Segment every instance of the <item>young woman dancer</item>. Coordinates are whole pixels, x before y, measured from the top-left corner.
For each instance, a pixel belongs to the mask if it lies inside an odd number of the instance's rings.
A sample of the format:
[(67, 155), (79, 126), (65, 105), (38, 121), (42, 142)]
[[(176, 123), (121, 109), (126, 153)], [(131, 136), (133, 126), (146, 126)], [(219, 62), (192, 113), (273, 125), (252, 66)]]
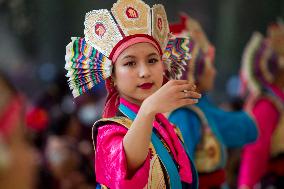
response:
[(69, 83), (75, 97), (88, 91), (98, 82), (105, 80), (108, 95), (103, 114), (103, 118), (95, 123), (93, 129), (93, 138), (95, 149), (95, 169), (97, 182), (103, 187), (114, 188), (197, 188), (197, 174), (188, 154), (183, 146), (182, 138), (172, 124), (164, 117), (162, 113), (171, 111), (179, 107), (196, 103), (201, 94), (194, 92), (195, 86), (185, 80), (171, 80), (166, 83), (170, 76), (177, 79), (190, 57), (189, 52), (189, 40), (185, 38), (176, 38), (170, 35), (166, 14), (162, 5), (155, 5), (151, 8), (141, 0), (119, 0), (113, 6), (111, 10), (94, 10), (86, 14), (84, 38), (72, 38), (72, 42), (67, 46), (66, 61), (65, 67), (68, 71)]

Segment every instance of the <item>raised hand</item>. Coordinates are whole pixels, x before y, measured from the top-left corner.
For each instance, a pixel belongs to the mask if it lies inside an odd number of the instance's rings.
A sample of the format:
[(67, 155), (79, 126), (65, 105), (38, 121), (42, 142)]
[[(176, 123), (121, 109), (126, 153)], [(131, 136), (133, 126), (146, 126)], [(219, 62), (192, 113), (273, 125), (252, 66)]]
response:
[(170, 80), (169, 82), (164, 85), (157, 91), (146, 99), (144, 101), (142, 104), (141, 109), (142, 107), (148, 110), (146, 111), (151, 114), (162, 113), (169, 112), (173, 110), (186, 105), (190, 105), (194, 104), (198, 102), (198, 100), (201, 96), (199, 93), (195, 92), (196, 87), (194, 84), (190, 83), (186, 80)]

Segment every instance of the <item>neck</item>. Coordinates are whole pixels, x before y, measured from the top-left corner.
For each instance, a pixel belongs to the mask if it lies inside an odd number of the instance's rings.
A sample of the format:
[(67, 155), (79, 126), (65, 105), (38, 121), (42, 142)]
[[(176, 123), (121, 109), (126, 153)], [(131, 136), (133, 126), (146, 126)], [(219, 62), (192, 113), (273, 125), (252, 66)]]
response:
[(140, 107), (142, 105), (143, 101), (138, 99), (133, 99), (135, 98), (128, 97), (124, 95), (120, 95), (120, 97), (127, 101)]
[(276, 73), (274, 83), (273, 81), (273, 85), (282, 89), (284, 88), (284, 68), (281, 69)]

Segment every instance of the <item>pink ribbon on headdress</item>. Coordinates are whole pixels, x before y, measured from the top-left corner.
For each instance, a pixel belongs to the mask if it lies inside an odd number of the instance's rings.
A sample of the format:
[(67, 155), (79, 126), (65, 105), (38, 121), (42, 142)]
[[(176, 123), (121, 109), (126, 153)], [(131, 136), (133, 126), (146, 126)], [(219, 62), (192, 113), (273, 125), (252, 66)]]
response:
[[(129, 36), (127, 37), (122, 40), (115, 46), (110, 55), (110, 59), (111, 59), (114, 65), (117, 60), (119, 56), (124, 50), (132, 45), (139, 43), (149, 43), (153, 45), (158, 51), (160, 55), (162, 55), (162, 51), (159, 45), (156, 40), (152, 37), (148, 35), (144, 34), (135, 34), (137, 35)], [(106, 101), (105, 106), (103, 113), (103, 117), (105, 118), (114, 117), (118, 109), (119, 103), (119, 94), (115, 87), (114, 87), (112, 82), (110, 78), (108, 78), (105, 83), (108, 94)]]
[(115, 87), (114, 87), (110, 78), (108, 78), (107, 80), (106, 78), (105, 85), (108, 93), (105, 105), (103, 112), (103, 118), (108, 118), (113, 117), (115, 116), (118, 109), (119, 103), (119, 94)]

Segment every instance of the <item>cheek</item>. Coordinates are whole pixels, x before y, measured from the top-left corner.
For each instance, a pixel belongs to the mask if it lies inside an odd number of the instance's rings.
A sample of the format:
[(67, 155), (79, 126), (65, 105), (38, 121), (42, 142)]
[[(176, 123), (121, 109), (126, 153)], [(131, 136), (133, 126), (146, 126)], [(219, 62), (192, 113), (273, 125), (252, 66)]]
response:
[(203, 73), (202, 75), (198, 76), (198, 84), (203, 87), (206, 83), (206, 75)]
[(163, 63), (158, 64), (154, 69), (155, 74), (156, 72), (156, 76), (159, 81), (159, 83), (162, 87), (163, 79), (164, 75), (163, 74), (165, 70), (165, 67)]
[(206, 86), (209, 84), (212, 79), (211, 78), (210, 73), (209, 73), (207, 68), (205, 68), (202, 73), (198, 76), (198, 81), (199, 85), (201, 85), (203, 87), (207, 88)]
[(210, 71), (210, 76), (212, 79), (213, 80), (215, 78), (216, 72), (214, 68), (213, 67)]
[(119, 66), (115, 67), (114, 75), (115, 77), (115, 81), (118, 82), (121, 80), (122, 80), (126, 77), (127, 77), (128, 74), (126, 68), (125, 70), (122, 66)]
[(121, 88), (125, 88), (125, 86), (132, 86), (129, 84), (131, 84), (135, 77), (135, 72), (133, 70), (131, 71), (128, 69), (126, 69), (122, 67), (115, 69), (115, 80), (114, 78), (115, 83), (117, 86), (117, 87)]
[(208, 64), (210, 63), (207, 63), (202, 74), (203, 79), (204, 77), (211, 80), (214, 76), (214, 68), (211, 67), (213, 66)]

